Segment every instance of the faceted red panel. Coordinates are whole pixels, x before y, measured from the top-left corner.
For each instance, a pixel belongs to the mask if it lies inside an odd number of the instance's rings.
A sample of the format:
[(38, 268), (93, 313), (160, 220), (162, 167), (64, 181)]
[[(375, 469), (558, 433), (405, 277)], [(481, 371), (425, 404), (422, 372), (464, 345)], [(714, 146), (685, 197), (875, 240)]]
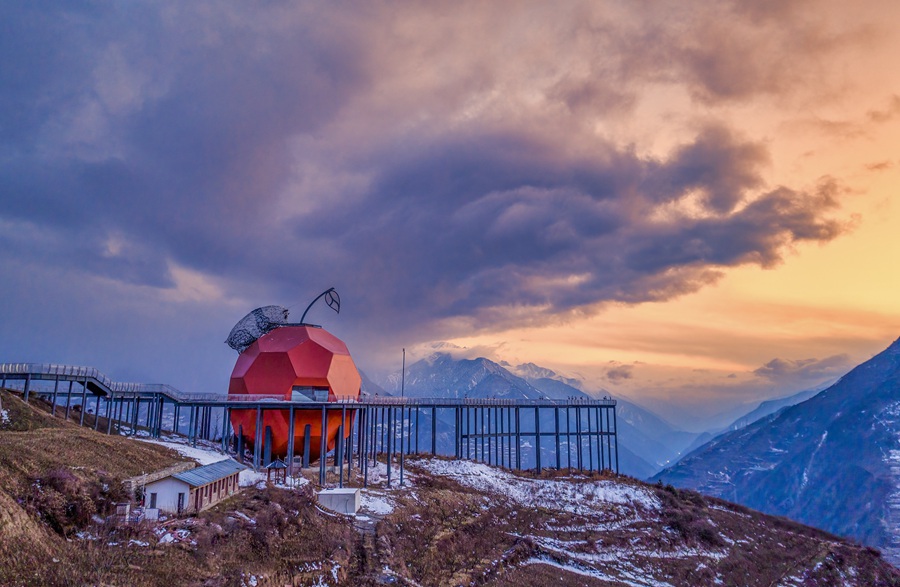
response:
[[(360, 376), (345, 344), (323, 329), (306, 326), (288, 326), (277, 328), (258, 339), (238, 357), (229, 384), (229, 394), (278, 395), (290, 400), (293, 386), (328, 388), (328, 401), (358, 399), (361, 382)], [(318, 458), (321, 445), (321, 408), (308, 409), (295, 409), (295, 455), (301, 455), (303, 450), (304, 425), (311, 425), (311, 458)], [(272, 456), (286, 456), (289, 433), (289, 410), (267, 410), (263, 415), (263, 431), (267, 425), (273, 429)], [(256, 432), (257, 410), (232, 410), (231, 421), (236, 435), (242, 432), (247, 446), (252, 448)], [(329, 410), (326, 428), (327, 445), (329, 450), (333, 448), (341, 421), (340, 410)], [(344, 433), (348, 437), (351, 419), (348, 414)]]

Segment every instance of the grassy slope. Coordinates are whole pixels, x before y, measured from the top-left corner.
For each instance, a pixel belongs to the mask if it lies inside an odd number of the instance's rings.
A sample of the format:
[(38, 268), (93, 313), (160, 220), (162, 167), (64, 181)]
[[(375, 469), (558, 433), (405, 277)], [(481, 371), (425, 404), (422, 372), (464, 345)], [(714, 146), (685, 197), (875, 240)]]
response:
[(104, 435), (72, 424), (25, 403), (16, 395), (0, 389), (0, 401), (9, 418), (9, 423), (0, 422), (0, 585), (13, 585), (20, 581), (43, 576), (42, 568), (54, 559), (63, 560), (70, 549), (69, 543), (42, 520), (37, 510), (41, 496), (38, 485), (49, 473), (63, 471), (71, 475), (69, 482), (73, 495), (102, 477), (112, 485), (109, 497), (122, 497), (115, 493), (121, 480), (141, 473), (166, 467), (180, 460), (180, 455), (163, 447), (135, 442), (121, 437)]
[[(55, 529), (42, 514), (53, 503), (50, 477), (62, 470), (64, 506), (76, 507), (85, 496), (103, 504), (115, 495), (122, 479), (169, 466), (184, 458), (167, 448), (122, 437), (105, 435), (49, 415), (38, 399), (28, 405), (11, 393), (0, 390), (1, 407), (8, 412), (10, 424), (0, 426), (0, 586), (106, 585), (165, 586), (201, 585), (214, 587), (246, 584), (251, 574), (261, 577), (260, 585), (311, 585), (322, 576), (337, 576), (347, 584), (356, 584), (347, 578), (356, 564), (353, 559), (358, 537), (346, 518), (323, 516), (316, 510), (312, 489), (301, 492), (249, 489), (197, 517), (166, 521), (162, 533), (180, 530), (189, 537), (184, 542), (172, 544), (160, 543), (160, 528), (138, 525), (97, 524), (89, 518)], [(64, 538), (86, 529), (95, 539)]]

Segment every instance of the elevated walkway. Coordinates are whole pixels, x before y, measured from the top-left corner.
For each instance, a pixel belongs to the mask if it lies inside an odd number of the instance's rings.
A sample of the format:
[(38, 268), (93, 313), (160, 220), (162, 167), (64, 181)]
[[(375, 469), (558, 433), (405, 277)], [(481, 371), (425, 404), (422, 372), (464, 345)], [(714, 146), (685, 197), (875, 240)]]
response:
[[(310, 437), (322, 438), (321, 455), (329, 452), (320, 430), (326, 430), (330, 414), (342, 422), (334, 451), (335, 464), (352, 465), (354, 452), (367, 472), (369, 460), (376, 462), (378, 455), (387, 455), (389, 480), (392, 458), (403, 464), (403, 454), (419, 454), (420, 436), (430, 437), (429, 452), (518, 469), (566, 468), (582, 470), (618, 470), (618, 447), (615, 399), (541, 399), (366, 397), (350, 401), (316, 402), (295, 400), (280, 394), (247, 395), (237, 394), (188, 394), (166, 384), (115, 382), (95, 368), (56, 364), (0, 363), (0, 386), (21, 381), (24, 401), (36, 393), (51, 402), (51, 413), (62, 412), (61, 398), (65, 400), (65, 419), (78, 407), (78, 423), (83, 426), (93, 401), (93, 428), (98, 431), (104, 419), (106, 433), (145, 434), (159, 439), (164, 431), (187, 436), (195, 446), (198, 439), (216, 441), (243, 461), (245, 443), (252, 448), (254, 469), (272, 460), (272, 430), (263, 424), (265, 414), (275, 410), (289, 422), (287, 463), (293, 463), (295, 442), (307, 448), (303, 463), (308, 466)], [(255, 411), (255, 432), (248, 437), (231, 429), (232, 410)], [(294, 430), (296, 411), (308, 415), (315, 410), (315, 429)], [(320, 483), (325, 484), (325, 457), (320, 462)], [(52, 391), (37, 382), (53, 381)], [(71, 401), (79, 395), (79, 403), (73, 407)]]

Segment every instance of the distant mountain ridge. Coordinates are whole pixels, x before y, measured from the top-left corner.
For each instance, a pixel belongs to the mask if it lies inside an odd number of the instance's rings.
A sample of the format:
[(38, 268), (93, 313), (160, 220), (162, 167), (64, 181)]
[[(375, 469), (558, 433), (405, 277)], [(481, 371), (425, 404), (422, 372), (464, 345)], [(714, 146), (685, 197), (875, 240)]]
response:
[[(454, 359), (450, 354), (438, 352), (407, 367), (405, 379), (404, 392), (408, 397), (495, 398), (499, 399), (508, 398), (541, 399), (547, 395), (520, 377), (516, 376), (500, 365), (486, 358), (468, 359)], [(387, 390), (396, 393), (399, 389), (399, 382), (395, 376), (391, 382), (394, 386)]]
[(883, 549), (890, 560), (900, 563), (900, 394), (900, 343), (899, 339), (884, 351), (854, 369), (831, 386), (807, 400), (769, 415), (743, 428), (720, 436), (687, 456), (674, 466), (658, 474), (656, 479), (741, 503), (766, 512), (786, 516)]
[[(571, 383), (582, 385), (580, 381), (559, 374), (552, 370), (530, 363), (516, 366), (492, 361), (483, 357), (474, 359), (456, 359), (448, 352), (436, 352), (407, 367), (404, 392), (408, 397), (430, 397), (532, 399), (544, 398), (553, 399), (588, 398), (592, 397)], [(678, 430), (657, 415), (628, 401), (617, 398), (617, 417), (621, 472), (644, 480), (658, 471), (692, 441), (696, 434)], [(400, 394), (400, 373), (388, 377), (382, 385), (388, 394)]]
[(804, 390), (788, 396), (764, 401), (751, 411), (737, 419), (728, 426), (722, 429), (704, 432), (697, 436), (689, 446), (682, 451), (683, 456), (687, 456), (707, 443), (724, 434), (741, 429), (767, 416), (811, 398), (833, 384), (833, 381), (827, 384), (820, 385), (810, 389)]
[(579, 379), (567, 377), (559, 374), (548, 368), (542, 367), (530, 362), (514, 366), (502, 360), (500, 365), (506, 368), (516, 375), (528, 381), (541, 380), (556, 381), (575, 389), (583, 392), (583, 383)]
[(820, 385), (810, 389), (804, 390), (786, 397), (772, 399), (761, 402), (758, 407), (745, 415), (739, 418), (726, 428), (723, 432), (738, 430), (751, 424), (764, 417), (777, 412), (783, 408), (795, 405), (813, 397), (834, 383), (832, 382), (824, 385)]

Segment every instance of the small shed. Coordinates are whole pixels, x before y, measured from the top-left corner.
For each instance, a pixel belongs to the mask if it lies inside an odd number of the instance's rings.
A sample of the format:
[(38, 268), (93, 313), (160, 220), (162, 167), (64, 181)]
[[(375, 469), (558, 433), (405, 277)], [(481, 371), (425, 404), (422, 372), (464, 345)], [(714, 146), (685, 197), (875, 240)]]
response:
[(178, 514), (186, 512), (199, 512), (238, 492), (240, 488), (238, 481), (239, 473), (246, 468), (232, 458), (181, 472), (175, 473), (147, 484), (144, 492), (145, 505), (149, 508), (157, 508), (167, 513)]
[(281, 459), (276, 459), (265, 467), (267, 471), (267, 482), (278, 484), (279, 483), (284, 484), (286, 481), (286, 477), (287, 465)]

